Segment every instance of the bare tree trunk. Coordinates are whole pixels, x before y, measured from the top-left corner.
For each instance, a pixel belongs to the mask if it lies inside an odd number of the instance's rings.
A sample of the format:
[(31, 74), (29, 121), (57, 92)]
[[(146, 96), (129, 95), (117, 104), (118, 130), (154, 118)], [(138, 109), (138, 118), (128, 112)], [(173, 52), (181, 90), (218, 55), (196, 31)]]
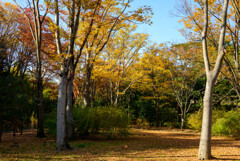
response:
[(120, 86), (120, 82), (117, 82), (116, 85), (116, 90), (115, 95), (114, 106), (117, 106), (119, 102), (118, 103), (119, 99), (119, 95), (120, 89), (119, 90)]
[(38, 98), (38, 103), (37, 108), (38, 106), (38, 111), (37, 115), (38, 117), (38, 121), (37, 136), (41, 138), (44, 137), (45, 137), (44, 130), (44, 114), (43, 97), (43, 86), (41, 72), (41, 66), (40, 51), (38, 51), (39, 53), (38, 55), (39, 59), (38, 57), (37, 70), (37, 82)]
[(199, 155), (200, 159), (202, 158), (206, 159), (210, 159), (212, 158), (211, 153), (211, 131), (212, 119), (212, 115), (213, 91), (214, 83), (212, 80), (208, 80), (210, 81), (207, 81), (206, 86), (204, 97), (203, 115), (202, 126), (200, 143), (199, 148)]
[(94, 106), (95, 96), (96, 86), (94, 84), (94, 80), (92, 80), (91, 83), (91, 105), (92, 109)]
[(184, 126), (184, 122), (185, 120), (183, 115), (181, 115), (181, 128), (182, 130)]
[[(55, 10), (55, 25), (57, 26), (55, 29), (55, 37), (57, 49), (57, 53), (60, 55), (66, 52), (67, 56), (68, 57), (62, 56), (61, 57), (61, 65), (59, 83), (58, 95), (57, 114), (57, 134), (56, 145), (57, 151), (59, 151), (69, 149), (75, 149), (68, 143), (68, 139), (66, 129), (65, 121), (66, 113), (67, 91), (68, 81), (71, 81), (68, 94), (72, 95), (72, 82), (74, 77), (75, 68), (74, 61), (74, 49), (75, 41), (79, 24), (80, 8), (81, 8), (79, 4), (74, 1), (71, 1), (71, 7), (69, 11), (69, 23), (68, 25), (70, 30), (69, 39), (68, 49), (64, 52), (62, 50), (59, 22), (59, 6), (58, 0), (54, 0)], [(72, 100), (72, 96), (67, 97), (70, 99), (68, 102), (69, 103), (68, 112), (70, 124), (72, 124)], [(77, 12), (75, 15), (76, 6), (74, 5), (78, 4), (77, 8)]]
[(14, 1), (23, 12), (26, 17), (28, 20), (28, 24), (35, 44), (37, 56), (37, 74), (36, 72), (37, 78), (36, 76), (37, 82), (37, 90), (38, 96), (37, 94), (38, 99), (37, 106), (37, 115), (38, 119), (37, 136), (40, 137), (45, 137), (44, 130), (44, 114), (43, 95), (43, 90), (42, 71), (41, 50), (42, 42), (42, 25), (45, 18), (47, 14), (48, 8), (49, 7), (48, 5), (44, 15), (42, 17), (40, 14), (39, 0), (32, 0), (32, 2), (28, 1), (30, 6), (34, 10), (32, 11), (33, 15), (34, 25), (31, 24), (31, 19), (26, 13), (24, 9), (17, 4), (16, 0), (14, 0)]
[(213, 89), (221, 68), (223, 58), (226, 52), (224, 48), (224, 44), (226, 28), (226, 23), (228, 6), (229, 0), (224, 0), (223, 10), (222, 15), (222, 26), (220, 31), (219, 42), (218, 53), (217, 57), (213, 70), (211, 71), (210, 67), (210, 63), (208, 55), (207, 40), (208, 18), (208, 0), (204, 0), (204, 25), (202, 34), (202, 38), (203, 54), (206, 73), (207, 78), (205, 91), (204, 100), (203, 116), (202, 127), (200, 143), (199, 148), (199, 160), (207, 160), (212, 158), (211, 151), (211, 137), (212, 109), (213, 93)]
[(84, 92), (85, 90), (84, 95), (84, 107), (89, 107), (90, 103), (90, 98), (91, 84), (91, 75), (92, 71), (90, 65), (91, 64), (87, 64), (86, 75), (85, 88)]
[(113, 83), (114, 82), (110, 81), (110, 98), (111, 104), (112, 106), (114, 102), (113, 93)]
[(68, 84), (67, 95), (68, 95), (67, 98), (66, 116), (67, 116), (68, 129), (67, 133), (68, 135), (68, 139), (71, 140), (74, 138), (74, 133), (73, 114), (72, 112), (73, 108), (73, 79), (74, 79), (71, 75), (71, 77)]
[(66, 118), (66, 104), (67, 90), (67, 86), (68, 78), (66, 73), (65, 72), (61, 72), (62, 74), (60, 75), (59, 82), (58, 96), (57, 111), (57, 137), (56, 144), (57, 150), (58, 152), (64, 150), (70, 149), (72, 148), (68, 143), (68, 141), (66, 133), (65, 116)]
[[(237, 16), (237, 12), (236, 10), (235, 17), (235, 35), (234, 50), (234, 54), (235, 60), (234, 58), (235, 64), (235, 68), (238, 74), (239, 66), (239, 17)], [(239, 7), (239, 1), (236, 2), (237, 7)]]

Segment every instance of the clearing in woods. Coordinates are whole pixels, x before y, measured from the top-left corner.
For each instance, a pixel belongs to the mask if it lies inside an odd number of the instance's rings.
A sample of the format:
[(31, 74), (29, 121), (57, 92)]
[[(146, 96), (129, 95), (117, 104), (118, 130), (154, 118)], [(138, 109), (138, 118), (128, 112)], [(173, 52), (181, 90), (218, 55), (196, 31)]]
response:
[[(155, 130), (131, 129), (131, 136), (124, 139), (116, 139), (108, 140), (97, 138), (86, 139), (81, 139), (71, 142), (72, 145), (78, 148), (78, 150), (55, 153), (55, 140), (50, 137), (41, 139), (36, 137), (35, 131), (25, 131), (22, 136), (18, 133), (14, 138), (11, 133), (4, 133), (2, 141), (0, 144), (0, 160), (125, 160), (181, 160), (186, 161), (197, 160), (198, 148), (200, 134), (187, 130), (168, 130), (163, 128)], [(240, 141), (228, 138), (220, 137), (212, 137), (212, 153), (216, 160), (240, 160)]]

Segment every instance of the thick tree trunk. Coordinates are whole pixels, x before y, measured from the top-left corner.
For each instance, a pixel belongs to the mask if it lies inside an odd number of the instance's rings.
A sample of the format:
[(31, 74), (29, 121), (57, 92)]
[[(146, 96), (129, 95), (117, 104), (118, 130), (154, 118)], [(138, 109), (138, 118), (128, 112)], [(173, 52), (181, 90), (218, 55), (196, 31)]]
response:
[[(41, 138), (44, 137), (45, 137), (44, 130), (44, 114), (43, 97), (43, 87), (41, 75), (41, 67), (38, 67), (37, 76), (37, 82), (38, 98), (38, 106), (37, 104), (38, 112), (37, 114), (38, 118), (38, 123), (37, 136)], [(37, 65), (40, 66), (40, 64)]]
[[(42, 67), (41, 55), (42, 35), (42, 24), (44, 20), (47, 13), (47, 10), (44, 16), (41, 16), (40, 14), (39, 1), (36, 1), (32, 0), (32, 2), (28, 1), (30, 6), (32, 9), (33, 17), (30, 18), (26, 13), (23, 8), (18, 5), (16, 1), (14, 1), (19, 7), (21, 9), (28, 20), (28, 24), (34, 41), (36, 49), (37, 63), (37, 73), (36, 71), (37, 79), (37, 94), (38, 92), (37, 98), (38, 96), (37, 109), (38, 123), (37, 136), (40, 137), (45, 137), (44, 130), (44, 118), (43, 112), (44, 114), (43, 97), (43, 85), (42, 80), (41, 65)], [(29, 20), (33, 18), (33, 23), (34, 25), (31, 24), (31, 20)]]
[(117, 92), (115, 95), (114, 106), (117, 106), (119, 102), (119, 94)]
[(113, 83), (114, 82), (110, 81), (110, 90), (109, 88), (110, 92), (110, 102), (112, 106), (114, 102), (113, 91)]
[(184, 127), (184, 120), (185, 122), (184, 116), (181, 116), (181, 129), (185, 128)]
[(84, 107), (88, 107), (90, 104), (90, 94), (91, 88), (90, 90), (91, 86), (91, 72), (92, 72), (90, 67), (88, 66), (90, 65), (87, 65), (86, 76), (85, 86), (84, 95)]
[(94, 82), (92, 79), (91, 84), (91, 106), (93, 109), (94, 105), (95, 97), (96, 85), (95, 87)]
[(67, 129), (68, 139), (71, 140), (74, 138), (74, 132), (73, 117), (73, 112), (72, 114), (73, 106), (73, 77), (71, 77), (68, 84), (68, 90), (67, 95), (68, 93), (67, 102), (66, 112), (68, 127), (67, 125), (68, 131)]
[(57, 134), (56, 147), (58, 152), (64, 150), (68, 149), (68, 145), (66, 131), (65, 121), (66, 113), (66, 106), (67, 88), (67, 76), (64, 72), (60, 72), (63, 74), (60, 76), (59, 83), (58, 95), (57, 112)]
[(207, 40), (208, 18), (208, 0), (204, 0), (204, 25), (202, 34), (202, 38), (203, 54), (206, 73), (207, 81), (206, 80), (206, 85), (204, 97), (204, 101), (203, 116), (202, 127), (200, 143), (199, 148), (199, 160), (207, 160), (212, 158), (211, 151), (211, 141), (212, 113), (213, 91), (214, 86), (217, 78), (219, 74), (221, 67), (223, 58), (226, 52), (225, 48), (224, 50), (224, 45), (226, 28), (227, 12), (228, 8), (229, 0), (224, 0), (222, 16), (222, 22), (219, 39), (218, 53), (216, 61), (213, 70), (211, 71), (210, 63), (208, 55), (207, 44)]
[(185, 124), (186, 114), (188, 112), (185, 104), (185, 108), (182, 110), (184, 110), (181, 116), (181, 129), (184, 129), (185, 128)]
[(208, 80), (207, 79), (206, 86), (204, 97), (204, 103), (203, 114), (202, 127), (200, 143), (199, 150), (199, 159), (202, 160), (212, 159), (211, 150), (211, 136), (212, 118), (212, 112), (213, 94), (213, 90), (214, 84), (213, 80)]
[(120, 82), (116, 82), (115, 85), (116, 83), (116, 90), (115, 95), (114, 106), (117, 106), (119, 102), (119, 96), (120, 88), (119, 90), (120, 86)]

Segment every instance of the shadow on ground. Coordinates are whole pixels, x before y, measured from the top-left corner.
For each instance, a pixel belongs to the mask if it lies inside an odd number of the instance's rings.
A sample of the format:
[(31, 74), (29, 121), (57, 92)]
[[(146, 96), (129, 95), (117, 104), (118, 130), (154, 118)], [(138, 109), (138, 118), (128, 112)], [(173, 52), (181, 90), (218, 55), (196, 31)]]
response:
[[(197, 160), (197, 156), (199, 140), (200, 137), (198, 133), (194, 133), (183, 131), (150, 130), (132, 129), (132, 134), (129, 138), (108, 140), (99, 138), (79, 140), (71, 142), (72, 145), (78, 148), (78, 150), (72, 151), (66, 151), (59, 153), (55, 153), (55, 141), (52, 137), (38, 139), (40, 138), (35, 137), (35, 132), (26, 132), (21, 136), (12, 137), (10, 133), (4, 134), (3, 141), (0, 145), (0, 160), (18, 159), (19, 160), (61, 160), (59, 159), (68, 160), (133, 160), (137, 159), (144, 160)], [(212, 142), (213, 155), (218, 159), (215, 160), (240, 160), (240, 141), (218, 137), (213, 137)]]

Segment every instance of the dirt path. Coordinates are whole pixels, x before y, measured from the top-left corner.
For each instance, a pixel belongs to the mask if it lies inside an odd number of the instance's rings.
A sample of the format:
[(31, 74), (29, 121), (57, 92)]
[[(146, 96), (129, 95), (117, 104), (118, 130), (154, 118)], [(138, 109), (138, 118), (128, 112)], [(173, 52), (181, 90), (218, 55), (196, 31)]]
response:
[[(132, 134), (128, 139), (105, 140), (100, 139), (80, 140), (71, 142), (72, 145), (78, 148), (78, 150), (58, 153), (55, 152), (55, 139), (47, 138), (42, 139), (36, 138), (34, 132), (27, 132), (22, 136), (18, 135), (14, 137), (10, 134), (4, 134), (3, 141), (0, 145), (0, 160), (167, 160), (177, 160), (188, 161), (197, 160), (198, 147), (199, 141), (199, 133), (195, 133), (188, 130), (183, 131), (179, 130), (153, 130), (131, 129)], [(214, 160), (240, 160), (240, 141), (222, 137), (212, 137), (212, 155), (218, 159)]]

